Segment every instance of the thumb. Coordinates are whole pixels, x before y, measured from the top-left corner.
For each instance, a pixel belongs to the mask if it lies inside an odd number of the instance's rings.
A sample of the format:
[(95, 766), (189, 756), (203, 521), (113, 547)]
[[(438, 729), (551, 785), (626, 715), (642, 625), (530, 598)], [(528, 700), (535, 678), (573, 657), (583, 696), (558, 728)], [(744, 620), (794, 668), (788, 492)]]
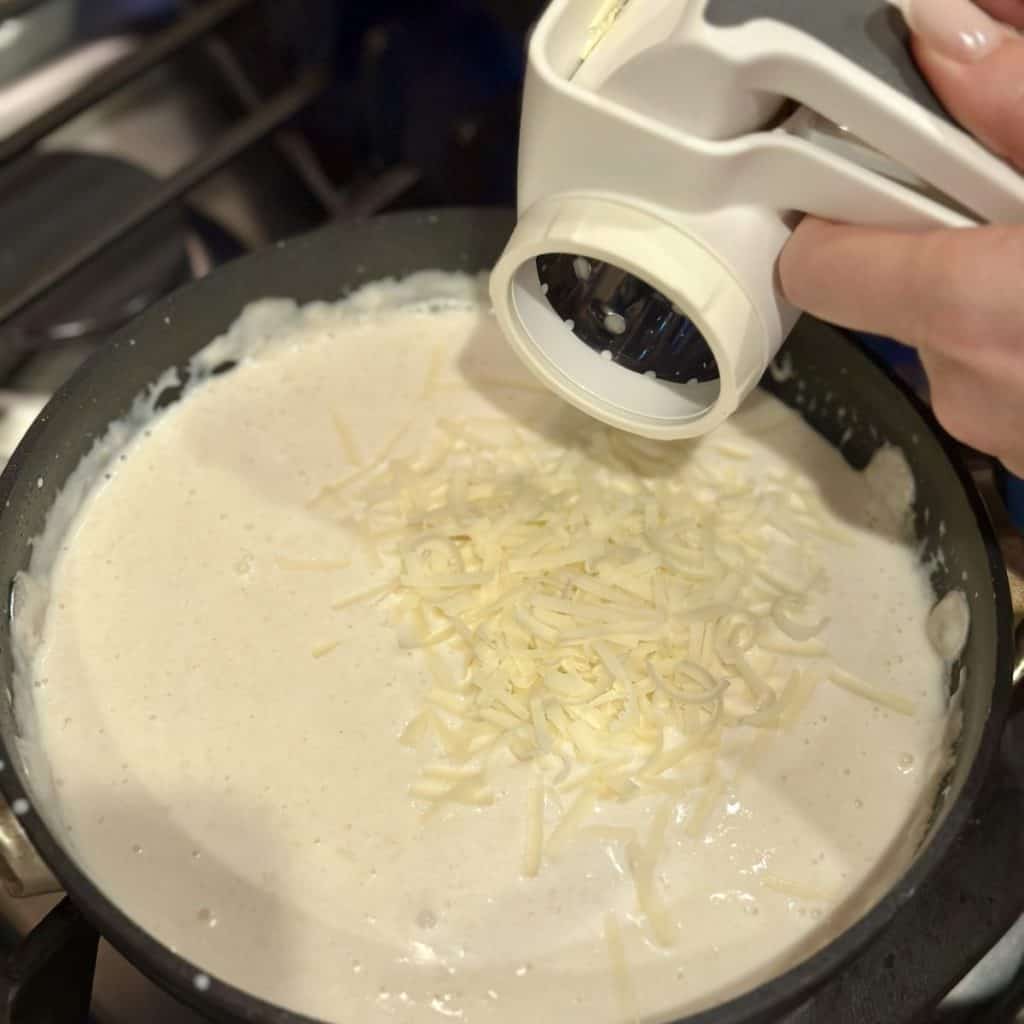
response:
[[(954, 118), (998, 155), (1024, 171), (1024, 40), (1010, 25), (1024, 25), (1024, 0), (985, 0), (981, 6), (967, 0), (901, 0), (909, 24), (914, 31), (915, 57), (937, 94)], [(1006, 19), (1006, 24), (989, 15), (988, 10)]]
[(915, 45), (916, 58), (940, 99), (955, 119), (997, 155), (1006, 159), (1018, 169), (1024, 171), (1024, 39), (1018, 37), (1007, 41), (990, 55), (977, 63), (965, 64), (953, 60), (921, 43)]
[(1024, 28), (1024, 0), (978, 0), (979, 5), (990, 14), (1001, 21), (1018, 29)]

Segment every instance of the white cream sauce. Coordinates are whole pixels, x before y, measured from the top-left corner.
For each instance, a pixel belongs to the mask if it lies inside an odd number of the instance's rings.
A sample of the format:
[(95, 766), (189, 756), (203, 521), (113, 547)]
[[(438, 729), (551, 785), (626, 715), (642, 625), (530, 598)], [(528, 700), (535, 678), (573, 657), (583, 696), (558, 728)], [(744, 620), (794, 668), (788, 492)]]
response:
[[(766, 735), (732, 753), (731, 780), (700, 839), (671, 824), (657, 880), (680, 929), (675, 949), (655, 948), (639, 925), (628, 870), (615, 843), (577, 843), (533, 880), (521, 877), (527, 771), (509, 765), (491, 808), (449, 808), (425, 823), (409, 795), (419, 756), (397, 742), (431, 682), (420, 653), (400, 650), (384, 607), (368, 603), (332, 610), (338, 599), (375, 584), (383, 572), (350, 535), (309, 505), (324, 484), (353, 472), (352, 459), (372, 461), (410, 419), (399, 453), (439, 417), (509, 418), (538, 438), (575, 413), (531, 384), (487, 313), (465, 303), (479, 294), (466, 279), (436, 278), (367, 291), (346, 307), (258, 304), (199, 360), (205, 367), (245, 355), (237, 370), (205, 381), (125, 444), (122, 437), (92, 461), (109, 467), (53, 520), (34, 564), (39, 636), (22, 628), (22, 663), (31, 663), (38, 740), (49, 762), (64, 839), (109, 897), (146, 929), (209, 974), (282, 1006), (327, 1020), (517, 1022), (527, 1018), (589, 1024), (680, 1015), (742, 992), (808, 956), (858, 918), (911, 857), (947, 754), (943, 666), (925, 634), (933, 596), (898, 525), (907, 509), (878, 508), (859, 476), (791, 411), (761, 395), (710, 440), (749, 448), (757, 472), (796, 469), (814, 479), (827, 506), (854, 540), (830, 554), (825, 642), (836, 661), (854, 674), (917, 704), (912, 718), (888, 712), (835, 686), (820, 685), (793, 733)], [(621, 922), (630, 991), (616, 984), (603, 928), (608, 911)], [(447, 299), (433, 309), (395, 309), (424, 290)], [(615, 811), (643, 828), (651, 812), (643, 803)], [(338, 437), (335, 412), (351, 427), (355, 454)], [(564, 810), (551, 794), (544, 812), (550, 826)]]

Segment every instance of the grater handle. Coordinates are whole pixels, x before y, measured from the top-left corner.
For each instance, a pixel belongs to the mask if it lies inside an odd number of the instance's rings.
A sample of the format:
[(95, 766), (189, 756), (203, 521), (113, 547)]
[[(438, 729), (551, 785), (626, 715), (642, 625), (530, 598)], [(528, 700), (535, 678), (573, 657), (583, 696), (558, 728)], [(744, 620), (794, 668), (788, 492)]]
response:
[[(606, 135), (623, 136), (623, 115), (636, 114), (676, 132), (675, 146), (698, 151), (703, 141), (729, 143), (735, 148), (718, 152), (726, 162), (733, 156), (732, 192), (749, 202), (864, 223), (876, 223), (881, 215), (881, 182), (896, 181), (934, 204), (930, 220), (990, 223), (1019, 223), (1024, 209), (1024, 178), (953, 121), (917, 67), (909, 47), (910, 31), (894, 0), (665, 0), (660, 5), (632, 0), (572, 80), (593, 96), (604, 116)], [(788, 102), (796, 103), (812, 125), (820, 118), (826, 130), (806, 139), (804, 168), (758, 166), (756, 176), (743, 177), (743, 159), (773, 134), (772, 127), (799, 138), (801, 125), (783, 121)], [(810, 166), (823, 151), (870, 173), (875, 184), (859, 190), (863, 201), (853, 203), (836, 161), (821, 174)], [(692, 209), (697, 201), (720, 210), (724, 200), (701, 198), (721, 193), (721, 177), (701, 181), (702, 194), (689, 187), (685, 198), (667, 205)], [(626, 186), (653, 198), (660, 179), (636, 168)], [(827, 125), (842, 128), (833, 139)]]
[(899, 9), (889, 0), (723, 0), (707, 0), (704, 16), (709, 25), (721, 28), (737, 27), (756, 20), (769, 19), (798, 30), (824, 44), (836, 53), (867, 71), (887, 86), (900, 92), (936, 117), (951, 123), (949, 116), (914, 61), (909, 48), (910, 32)]
[(1024, 178), (960, 127), (949, 116), (916, 65), (909, 48), (910, 33), (900, 9), (890, 0), (704, 0), (700, 20), (693, 27), (693, 38), (728, 65), (745, 88), (788, 97), (839, 126), (927, 187), (926, 192), (949, 209), (968, 213), (978, 222), (1017, 223), (1024, 208)]

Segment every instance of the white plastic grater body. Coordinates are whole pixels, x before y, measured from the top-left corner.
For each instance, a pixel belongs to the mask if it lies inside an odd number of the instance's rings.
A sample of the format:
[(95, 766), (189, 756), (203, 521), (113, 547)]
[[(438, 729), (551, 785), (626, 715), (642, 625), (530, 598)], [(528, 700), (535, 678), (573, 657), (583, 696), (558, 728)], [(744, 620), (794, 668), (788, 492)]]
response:
[[(803, 212), (855, 223), (911, 228), (954, 226), (1024, 219), (1024, 180), (967, 135), (813, 37), (789, 25), (764, 18), (726, 29), (707, 23), (707, 0), (631, 0), (582, 63), (591, 27), (604, 5), (596, 0), (554, 0), (532, 37), (520, 142), (518, 225), (492, 276), (492, 296), (501, 328), (537, 377), (579, 408), (612, 425), (652, 438), (669, 439), (702, 434), (727, 418), (753, 389), (799, 315), (780, 296), (774, 275), (777, 257)], [(704, 336), (718, 364), (719, 382), (675, 384), (628, 371), (581, 344), (546, 301), (537, 272), (537, 256), (565, 252), (609, 262), (642, 278), (687, 314)], [(813, 130), (818, 122), (843, 124), (851, 131), (830, 136)], [(806, 107), (793, 109), (792, 100), (813, 101), (813, 116)]]

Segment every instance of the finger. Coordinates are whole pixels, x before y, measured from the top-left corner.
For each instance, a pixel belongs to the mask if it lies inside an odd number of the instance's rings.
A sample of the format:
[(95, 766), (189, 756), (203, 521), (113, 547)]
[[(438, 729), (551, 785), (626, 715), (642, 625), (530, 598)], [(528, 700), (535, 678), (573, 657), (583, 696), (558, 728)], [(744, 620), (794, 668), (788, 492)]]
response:
[(995, 18), (1018, 29), (1024, 28), (1024, 0), (977, 0), (978, 5)]
[[(952, 59), (965, 62), (973, 62), (985, 59), (1001, 45), (1011, 32), (1007, 26), (971, 0), (900, 0), (900, 6), (907, 22), (918, 40)], [(1005, 5), (1010, 0), (1000, 0)]]
[(843, 326), (895, 338), (913, 345), (957, 354), (979, 344), (1012, 349), (1019, 361), (1024, 322), (1020, 283), (1024, 276), (1024, 229), (998, 227), (913, 233), (835, 224), (805, 217), (783, 251), (778, 266), (780, 285), (789, 302), (801, 309)]
[(1002, 360), (967, 362), (933, 352), (921, 351), (921, 357), (930, 382), (932, 406), (937, 418), (947, 432), (972, 447), (998, 457), (1014, 474), (1024, 475), (1024, 406), (1007, 396), (1024, 394), (1024, 374), (1019, 365), (1000, 365)]
[(1007, 40), (983, 60), (969, 63), (954, 60), (923, 42), (915, 41), (915, 57), (940, 99), (955, 119), (998, 155), (1008, 160), (1019, 169), (1024, 170), (1024, 38), (1016, 37)]
[(849, 327), (899, 339), (918, 348), (931, 382), (934, 410), (947, 430), (965, 442), (1000, 458), (1013, 472), (1024, 473), (1024, 317), (1019, 282), (1024, 276), (1024, 228), (990, 228), (913, 234), (846, 226), (805, 218), (780, 257), (778, 269), (781, 288), (788, 301), (824, 319)]

